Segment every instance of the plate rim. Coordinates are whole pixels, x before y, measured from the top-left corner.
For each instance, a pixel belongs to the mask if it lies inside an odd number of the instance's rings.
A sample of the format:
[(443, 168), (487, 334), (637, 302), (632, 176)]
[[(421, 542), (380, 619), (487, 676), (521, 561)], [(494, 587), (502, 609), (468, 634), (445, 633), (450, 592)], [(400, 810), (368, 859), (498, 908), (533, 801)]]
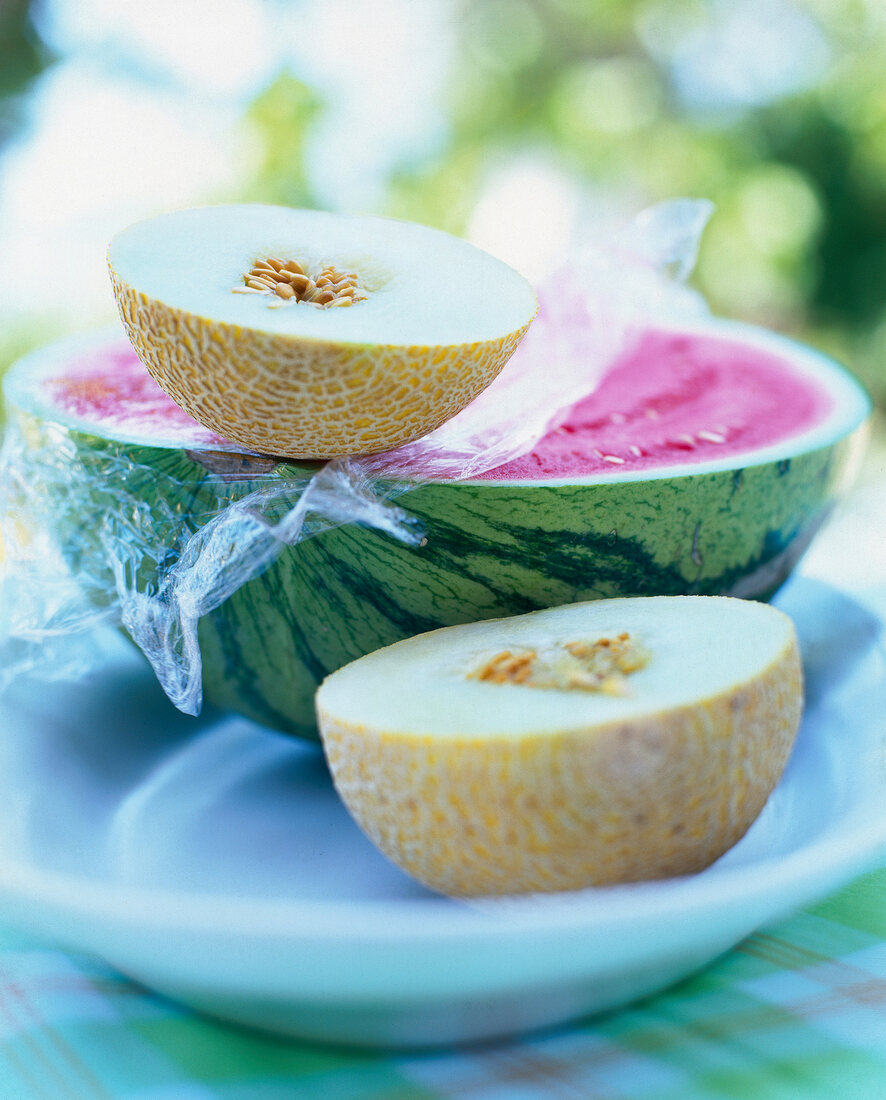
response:
[[(685, 912), (706, 914), (736, 902), (767, 897), (778, 885), (785, 896), (785, 908), (792, 910), (831, 890), (833, 881), (848, 881), (886, 848), (886, 811), (882, 816), (850, 827), (825, 826), (828, 832), (790, 853), (756, 860), (750, 864), (670, 879), (544, 895), (508, 896), (501, 898), (455, 899), (445, 897), (341, 899), (271, 898), (94, 881), (83, 891), (84, 877), (65, 872), (40, 870), (0, 857), (0, 910), (10, 897), (74, 914), (157, 932), (174, 927), (221, 936), (235, 932), (249, 937), (299, 941), (339, 939), (349, 925), (365, 941), (382, 943), (393, 939), (458, 939), (475, 934), (510, 931), (535, 935), (543, 931), (591, 930), (616, 920), (628, 924), (646, 924), (651, 915), (670, 920)], [(797, 901), (797, 891), (808, 898)]]

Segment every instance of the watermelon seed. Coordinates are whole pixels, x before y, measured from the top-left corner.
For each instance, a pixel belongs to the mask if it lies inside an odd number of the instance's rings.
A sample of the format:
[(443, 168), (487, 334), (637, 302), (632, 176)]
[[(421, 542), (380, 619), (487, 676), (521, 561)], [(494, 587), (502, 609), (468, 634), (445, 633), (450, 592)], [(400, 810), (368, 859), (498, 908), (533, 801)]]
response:
[(610, 454), (602, 455), (602, 460), (612, 464), (624, 464), (625, 460), (622, 458), (615, 455)]
[(667, 446), (685, 451), (694, 449), (695, 445), (695, 439), (691, 436), (681, 434), (666, 441)]
[(651, 420), (656, 420), (660, 418), (660, 415), (656, 409), (649, 407), (644, 412), (644, 416)]
[(709, 442), (718, 444), (726, 442), (724, 435), (720, 433), (706, 430), (702, 430), (697, 433), (698, 438)]
[(623, 424), (628, 420), (624, 413), (614, 412), (610, 414), (610, 419), (612, 423), (619, 424)]

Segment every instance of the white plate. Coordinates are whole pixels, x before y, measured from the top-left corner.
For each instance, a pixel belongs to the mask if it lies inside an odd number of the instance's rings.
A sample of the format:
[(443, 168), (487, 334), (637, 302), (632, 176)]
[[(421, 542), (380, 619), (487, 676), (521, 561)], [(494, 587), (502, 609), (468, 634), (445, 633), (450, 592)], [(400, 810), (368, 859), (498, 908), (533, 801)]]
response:
[(345, 813), (330, 785), (319, 751), (226, 715), (189, 719), (172, 710), (134, 652), (112, 640), (104, 671), (73, 684), (20, 683), (0, 705), (0, 916), (102, 957), (155, 990), (220, 1016), (311, 1039), (390, 1045), (433, 1044), (511, 1034), (621, 1004), (687, 975), (755, 930), (837, 887), (870, 862), (886, 839), (886, 680), (881, 634), (882, 589), (866, 604), (816, 579), (800, 578), (788, 586), (779, 602), (798, 622), (808, 674), (808, 712), (785, 776), (748, 836), (715, 866), (690, 879), (548, 897), (465, 904), (436, 897), (414, 884), (379, 856)]

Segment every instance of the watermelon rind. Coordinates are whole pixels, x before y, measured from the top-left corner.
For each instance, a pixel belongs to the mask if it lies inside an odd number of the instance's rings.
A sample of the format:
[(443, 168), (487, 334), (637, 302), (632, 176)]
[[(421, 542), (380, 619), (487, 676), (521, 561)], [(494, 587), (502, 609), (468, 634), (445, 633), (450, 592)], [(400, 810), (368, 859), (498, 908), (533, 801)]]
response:
[[(625, 596), (703, 594), (769, 599), (789, 574), (857, 472), (866, 439), (870, 402), (848, 373), (826, 357), (749, 325), (712, 321), (696, 331), (738, 339), (786, 356), (796, 368), (813, 372), (835, 395), (835, 413), (824, 428), (741, 457), (703, 465), (673, 466), (639, 476), (617, 472), (568, 481), (432, 481), (415, 485), (399, 501), (424, 530), (421, 546), (407, 545), (387, 533), (355, 523), (319, 529), (311, 538), (281, 549), (276, 558), (198, 622), (204, 700), (231, 709), (267, 726), (314, 739), (314, 692), (327, 673), (372, 650), (435, 628), (579, 601)], [(51, 409), (34, 401), (25, 379), (39, 367), (38, 357), (14, 367), (5, 385), (9, 422), (30, 459), (33, 521), (52, 528), (64, 558), (87, 585), (92, 600), (113, 602), (115, 586), (107, 519), (116, 535), (139, 549), (129, 562), (138, 589), (155, 593), (164, 572), (173, 566), (189, 537), (229, 503), (288, 478), (293, 490), (274, 505), (281, 516), (317, 468), (210, 448), (161, 445), (98, 434), (75, 422), (59, 424)], [(59, 364), (70, 349), (62, 345), (50, 353)]]

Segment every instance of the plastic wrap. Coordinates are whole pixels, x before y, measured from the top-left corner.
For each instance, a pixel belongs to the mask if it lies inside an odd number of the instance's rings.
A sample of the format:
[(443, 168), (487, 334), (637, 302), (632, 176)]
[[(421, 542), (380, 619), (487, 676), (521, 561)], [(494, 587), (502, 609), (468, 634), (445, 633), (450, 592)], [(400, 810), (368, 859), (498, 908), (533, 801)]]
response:
[(8, 424), (0, 464), (0, 506), (3, 564), (0, 573), (0, 687), (33, 668), (58, 676), (79, 675), (102, 659), (92, 648), (90, 629), (103, 620), (122, 625), (149, 659), (165, 692), (179, 709), (196, 715), (202, 702), (198, 621), (271, 564), (281, 550), (333, 525), (356, 523), (374, 527), (407, 544), (419, 545), (425, 536), (402, 495), (427, 478), (463, 479), (487, 472), (527, 452), (585, 396), (650, 321), (676, 320), (705, 311), (700, 298), (684, 286), (711, 206), (705, 201), (679, 200), (646, 210), (625, 230), (568, 261), (538, 289), (539, 314), (502, 374), (465, 410), (428, 436), (388, 454), (297, 466), (207, 447), (189, 451), (198, 470), (214, 473), (187, 481), (178, 466), (157, 461), (158, 448), (94, 437), (84, 446), (84, 433), (38, 416), (14, 415)]

